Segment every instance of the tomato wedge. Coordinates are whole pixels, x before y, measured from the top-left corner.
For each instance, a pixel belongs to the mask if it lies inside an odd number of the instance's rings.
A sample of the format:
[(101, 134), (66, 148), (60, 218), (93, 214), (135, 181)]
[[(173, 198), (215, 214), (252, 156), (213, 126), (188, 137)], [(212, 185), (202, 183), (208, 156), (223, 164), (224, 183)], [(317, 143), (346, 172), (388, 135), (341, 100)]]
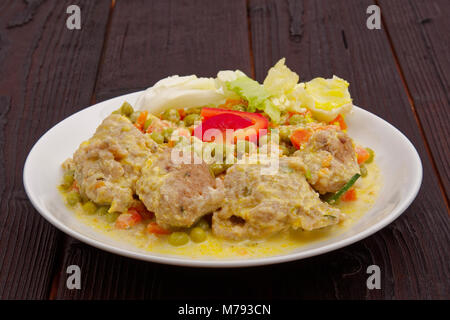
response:
[[(203, 108), (201, 114), (203, 118), (202, 124), (194, 129), (193, 135), (202, 140), (208, 142), (214, 141), (220, 137), (216, 137), (217, 133), (221, 133), (223, 141), (226, 141), (226, 130), (230, 129), (234, 131), (232, 137), (232, 144), (237, 140), (247, 140), (256, 142), (259, 137), (265, 135), (267, 131), (268, 124), (268, 120), (262, 115), (258, 113), (254, 113), (231, 110), (215, 108)], [(213, 128), (215, 130), (208, 131)]]

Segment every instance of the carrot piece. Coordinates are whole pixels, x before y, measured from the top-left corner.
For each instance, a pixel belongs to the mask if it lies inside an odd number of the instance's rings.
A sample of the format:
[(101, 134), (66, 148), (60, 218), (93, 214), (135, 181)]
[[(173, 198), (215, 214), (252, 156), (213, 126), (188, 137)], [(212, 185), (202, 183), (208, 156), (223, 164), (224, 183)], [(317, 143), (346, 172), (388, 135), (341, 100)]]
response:
[(353, 188), (349, 190), (341, 197), (342, 201), (348, 202), (357, 200), (357, 194), (355, 189)]
[(152, 222), (147, 225), (147, 231), (150, 233), (158, 234), (163, 235), (172, 233), (169, 230), (165, 229), (160, 226), (155, 222)]
[(105, 186), (105, 182), (101, 181), (98, 181), (95, 185), (95, 189), (98, 189), (104, 186)]
[(71, 185), (70, 190), (74, 190), (78, 192), (79, 192), (79, 187), (76, 181), (74, 179), (72, 186)]
[(335, 119), (330, 122), (330, 124), (338, 123), (341, 130), (346, 130), (347, 128), (347, 126), (343, 117), (340, 113)]
[(362, 147), (356, 146), (355, 149), (357, 156), (357, 160), (358, 164), (361, 164), (368, 160), (370, 156), (370, 154), (366, 149)]
[(178, 112), (180, 116), (180, 119), (183, 120), (186, 115), (186, 113), (184, 109), (178, 109)]
[(141, 221), (142, 219), (141, 215), (135, 210), (130, 208), (127, 212), (120, 214), (117, 218), (115, 223), (115, 227), (119, 229), (127, 229)]
[(143, 131), (143, 128), (148, 115), (148, 111), (142, 111), (136, 121), (135, 126), (141, 131)]
[(312, 134), (311, 133), (309, 130), (305, 129), (297, 129), (291, 134), (290, 139), (292, 143), (295, 147), (299, 149), (302, 144), (307, 142)]
[(136, 202), (133, 206), (128, 209), (130, 210), (134, 210), (138, 212), (144, 220), (145, 219), (149, 219), (153, 217), (154, 216), (153, 212), (148, 211), (144, 204), (141, 202)]

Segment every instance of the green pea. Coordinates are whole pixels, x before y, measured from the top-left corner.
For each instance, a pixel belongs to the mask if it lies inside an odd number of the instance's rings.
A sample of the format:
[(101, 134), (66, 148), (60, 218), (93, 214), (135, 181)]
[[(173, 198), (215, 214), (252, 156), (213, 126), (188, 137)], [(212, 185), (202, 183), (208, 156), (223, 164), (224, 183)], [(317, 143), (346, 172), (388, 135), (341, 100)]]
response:
[(67, 194), (66, 199), (67, 202), (70, 206), (74, 206), (81, 201), (81, 197), (79, 193), (74, 191), (72, 191)]
[(310, 170), (308, 168), (305, 173), (305, 175), (306, 179), (310, 180), (312, 179), (312, 175)]
[(238, 141), (236, 145), (236, 151), (242, 152), (243, 151), (245, 153), (249, 153), (252, 147), (251, 142), (250, 142), (246, 140), (242, 141)]
[(194, 125), (196, 121), (197, 121), (201, 119), (201, 116), (198, 114), (188, 114), (183, 120), (185, 124), (186, 128), (187, 127)]
[(130, 118), (129, 116), (131, 122), (134, 123), (135, 123), (140, 115), (141, 112), (139, 111), (135, 111), (137, 112), (133, 112), (130, 116)]
[(120, 109), (120, 113), (125, 116), (129, 117), (133, 114), (134, 110), (132, 106), (127, 102), (125, 101), (122, 105)]
[(107, 222), (111, 223), (115, 222), (120, 214), (121, 213), (115, 212), (108, 212), (105, 217), (105, 218)]
[(210, 229), (210, 226), (208, 222), (204, 219), (200, 219), (196, 225), (197, 228), (201, 228), (201, 229), (205, 230), (205, 231)]
[(285, 126), (281, 126), (279, 130), (279, 134), (280, 140), (281, 141), (289, 142), (290, 140), (290, 133), (291, 133), (289, 128)]
[(207, 236), (205, 231), (202, 228), (198, 227), (194, 227), (190, 232), (190, 236), (191, 240), (197, 243), (199, 243), (205, 241)]
[(146, 131), (151, 124), (153, 120), (151, 119), (147, 119), (144, 124), (144, 131)]
[(185, 110), (186, 115), (194, 114), (198, 114), (198, 116), (201, 112), (202, 108), (200, 107), (196, 107), (192, 108), (189, 108)]
[(246, 106), (242, 104), (236, 104), (238, 105), (234, 105), (232, 108), (232, 110), (238, 111), (242, 111), (245, 112), (246, 110)]
[(224, 164), (220, 164), (214, 163), (209, 166), (214, 175), (215, 176), (216, 176), (222, 173), (227, 169), (225, 165)]
[(62, 186), (67, 189), (71, 187), (73, 185), (74, 179), (74, 173), (73, 171), (69, 171), (65, 173), (63, 177), (63, 181)]
[(180, 115), (178, 111), (174, 109), (168, 109), (163, 113), (162, 118), (169, 121), (176, 122), (176, 123), (180, 121)]
[(368, 172), (367, 168), (363, 165), (361, 165), (360, 168), (361, 177), (366, 177), (368, 173)]
[(162, 135), (163, 133), (164, 141), (167, 142), (168, 142), (174, 130), (173, 128), (169, 127), (164, 129)]
[(97, 206), (91, 201), (85, 202), (82, 206), (84, 212), (90, 215), (93, 215), (97, 210)]
[(152, 132), (150, 136), (153, 140), (159, 144), (165, 143), (164, 142), (164, 137), (161, 133), (157, 132)]
[(100, 206), (97, 210), (97, 215), (102, 216), (104, 216), (108, 214), (109, 207), (105, 206)]
[(289, 124), (294, 125), (305, 123), (305, 118), (301, 115), (297, 114), (293, 114), (289, 119)]
[(184, 232), (174, 232), (172, 233), (171, 233), (168, 239), (168, 241), (171, 245), (176, 246), (180, 246), (185, 244), (189, 242), (189, 236)]
[(369, 154), (369, 158), (364, 162), (367, 163), (371, 163), (373, 161), (375, 154), (375, 153), (372, 149), (368, 148), (366, 148), (366, 149)]
[(290, 154), (290, 150), (289, 149), (286, 145), (282, 144), (279, 145), (279, 146), (283, 155), (288, 155)]

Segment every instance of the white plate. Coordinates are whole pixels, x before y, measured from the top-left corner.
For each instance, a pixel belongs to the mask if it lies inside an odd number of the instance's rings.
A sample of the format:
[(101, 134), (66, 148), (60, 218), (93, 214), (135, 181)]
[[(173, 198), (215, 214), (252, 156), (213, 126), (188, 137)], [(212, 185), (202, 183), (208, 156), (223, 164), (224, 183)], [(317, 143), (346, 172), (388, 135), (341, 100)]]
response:
[(356, 106), (353, 113), (346, 118), (351, 136), (360, 143), (372, 147), (376, 152), (376, 160), (383, 176), (383, 186), (373, 208), (348, 230), (336, 236), (298, 248), (290, 253), (263, 258), (243, 259), (192, 259), (187, 257), (163, 255), (141, 250), (129, 244), (116, 241), (98, 232), (76, 219), (73, 213), (67, 209), (56, 187), (59, 183), (62, 176), (61, 163), (73, 154), (81, 142), (90, 138), (101, 121), (125, 101), (131, 102), (132, 106), (141, 92), (136, 92), (99, 103), (74, 114), (56, 125), (40, 138), (29, 153), (24, 167), (23, 178), (26, 192), (34, 206), (46, 220), (65, 233), (95, 247), (124, 256), (154, 262), (187, 266), (216, 267), (236, 267), (262, 265), (291, 261), (322, 254), (343, 247), (370, 236), (397, 218), (411, 203), (417, 194), (422, 180), (422, 165), (417, 152), (412, 144), (399, 130), (380, 118)]

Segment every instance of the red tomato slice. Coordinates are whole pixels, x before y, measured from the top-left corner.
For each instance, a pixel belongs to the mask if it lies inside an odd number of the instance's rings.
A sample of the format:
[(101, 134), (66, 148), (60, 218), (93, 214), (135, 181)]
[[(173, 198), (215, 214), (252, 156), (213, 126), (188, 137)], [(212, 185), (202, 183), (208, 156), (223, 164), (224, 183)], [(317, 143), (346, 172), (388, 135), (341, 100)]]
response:
[(244, 139), (256, 142), (257, 138), (267, 133), (268, 132), (259, 130), (268, 128), (268, 121), (262, 114), (231, 110), (212, 108), (203, 108), (201, 115), (203, 118), (201, 128), (195, 128), (193, 134), (200, 139), (208, 142), (213, 141), (218, 137), (214, 137), (214, 134), (218, 132), (211, 131), (208, 135), (208, 130), (213, 129), (219, 130), (224, 141), (226, 138), (225, 133), (226, 129), (230, 129), (234, 131), (239, 130), (238, 132), (234, 132), (231, 143), (233, 143), (237, 140), (242, 140)]

